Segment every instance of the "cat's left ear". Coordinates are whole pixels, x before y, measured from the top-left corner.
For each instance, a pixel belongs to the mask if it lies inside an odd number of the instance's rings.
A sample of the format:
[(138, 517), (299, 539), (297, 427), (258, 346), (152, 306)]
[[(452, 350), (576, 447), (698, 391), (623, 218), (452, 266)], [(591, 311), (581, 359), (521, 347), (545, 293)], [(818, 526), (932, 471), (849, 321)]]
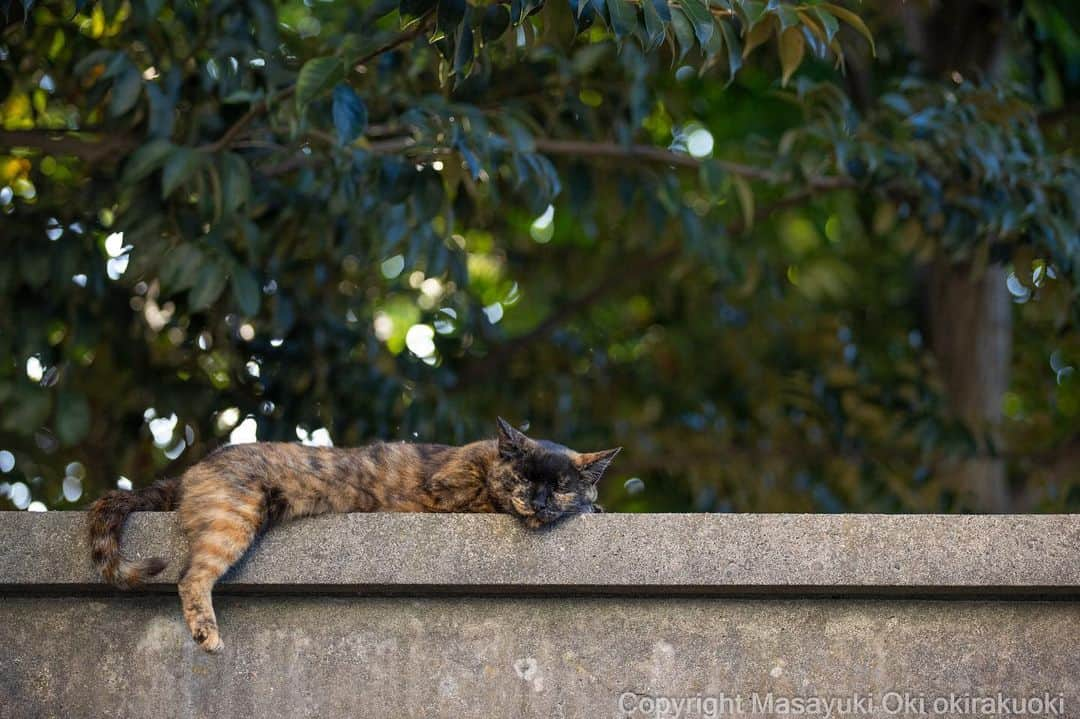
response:
[(501, 417), (496, 417), (499, 431), (498, 438), (498, 446), (500, 454), (505, 458), (510, 459), (523, 456), (532, 445), (532, 440)]
[(577, 458), (576, 462), (578, 469), (587, 480), (594, 484), (598, 483), (606, 470), (616, 455), (623, 449), (619, 447), (612, 449), (596, 452), (580, 454)]

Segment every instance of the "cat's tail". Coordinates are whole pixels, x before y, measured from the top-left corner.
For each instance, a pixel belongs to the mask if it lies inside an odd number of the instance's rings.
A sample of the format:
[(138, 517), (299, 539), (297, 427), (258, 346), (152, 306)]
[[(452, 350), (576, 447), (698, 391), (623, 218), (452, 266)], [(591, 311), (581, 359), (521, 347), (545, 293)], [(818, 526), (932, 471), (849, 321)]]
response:
[(140, 585), (149, 577), (160, 573), (167, 564), (164, 559), (156, 558), (130, 560), (121, 555), (120, 546), (123, 527), (129, 514), (135, 511), (167, 511), (175, 509), (179, 497), (180, 479), (163, 479), (155, 482), (149, 487), (135, 491), (113, 490), (94, 502), (89, 509), (89, 528), (92, 560), (102, 577), (108, 582), (122, 588), (129, 588)]

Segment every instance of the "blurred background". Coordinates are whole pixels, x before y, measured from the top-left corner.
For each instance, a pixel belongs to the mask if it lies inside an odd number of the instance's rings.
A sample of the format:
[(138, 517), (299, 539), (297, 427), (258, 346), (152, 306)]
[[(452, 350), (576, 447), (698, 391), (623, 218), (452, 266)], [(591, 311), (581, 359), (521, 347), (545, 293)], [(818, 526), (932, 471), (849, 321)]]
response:
[(492, 436), (498, 414), (532, 434), (585, 450), (624, 446), (603, 484), (602, 501), (614, 511), (1057, 512), (1080, 509), (1080, 187), (1075, 156), (1080, 75), (1080, 4), (1064, 0), (843, 3), (730, 0), (357, 0), (353, 2), (245, 0), (0, 0), (0, 508), (43, 511), (79, 508), (109, 488), (140, 486), (182, 470), (225, 442), (280, 440), (346, 446), (380, 438), (455, 444)]

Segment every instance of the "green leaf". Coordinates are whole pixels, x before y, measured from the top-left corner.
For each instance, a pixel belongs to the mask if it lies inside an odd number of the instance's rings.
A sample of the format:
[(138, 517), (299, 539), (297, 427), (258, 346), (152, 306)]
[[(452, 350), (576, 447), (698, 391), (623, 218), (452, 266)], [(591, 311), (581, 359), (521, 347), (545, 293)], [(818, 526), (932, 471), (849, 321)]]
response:
[(399, 14), (401, 26), (403, 29), (413, 24), (432, 9), (436, 4), (436, 0), (401, 0), (399, 7)]
[(694, 47), (694, 33), (692, 25), (688, 18), (681, 12), (672, 13), (671, 28), (677, 41), (678, 51), (676, 62), (681, 62)]
[(370, 36), (356, 33), (351, 33), (344, 36), (336, 54), (342, 58), (343, 64), (346, 71), (358, 62), (360, 58), (366, 56), (376, 49), (376, 45)]
[(779, 45), (779, 53), (782, 70), (782, 85), (786, 86), (790, 78), (800, 65), (805, 54), (805, 39), (800, 28), (790, 27), (781, 33)]
[(367, 108), (357, 93), (348, 85), (340, 82), (333, 90), (332, 116), (340, 145), (345, 145), (351, 143), (365, 132), (367, 125), (368, 117)]
[(74, 74), (79, 75), (84, 75), (97, 65), (105, 63), (116, 54), (113, 50), (97, 49), (82, 58), (76, 64), (73, 69)]
[(438, 0), (438, 4), (436, 14), (436, 33), (439, 35), (450, 35), (455, 34), (458, 27), (462, 22), (465, 17), (466, 11), (468, 5), (466, 0)]
[(827, 43), (830, 44), (835, 36), (839, 29), (839, 23), (835, 16), (820, 7), (817, 7), (812, 9), (819, 20), (820, 20), (825, 30)]
[(217, 262), (210, 262), (202, 267), (199, 271), (196, 280), (189, 293), (189, 304), (191, 312), (198, 312), (209, 308), (218, 298), (224, 290), (228, 277), (228, 272), (225, 266)]
[(126, 53), (121, 52), (117, 52), (112, 54), (112, 58), (106, 65), (104, 71), (99, 78), (102, 80), (109, 80), (117, 77), (132, 64)]
[(167, 198), (182, 184), (189, 179), (198, 170), (206, 156), (194, 149), (181, 146), (174, 151), (165, 163), (162, 175), (162, 199)]
[(741, 68), (742, 62), (742, 50), (739, 39), (731, 23), (727, 20), (718, 20), (718, 22), (727, 50), (729, 73), (729, 83), (733, 80), (737, 71)]
[(91, 414), (89, 404), (83, 395), (73, 392), (61, 392), (58, 399), (55, 427), (58, 438), (64, 445), (69, 446), (77, 444), (85, 438), (90, 428), (91, 420)]
[(390, 204), (397, 204), (405, 201), (408, 197), (417, 174), (414, 165), (394, 156), (386, 156), (381, 160), (380, 173), (380, 187), (383, 199)]
[(250, 197), (251, 188), (250, 171), (246, 162), (238, 155), (234, 153), (225, 153), (221, 158), (222, 189), (224, 208), (226, 213), (236, 212)]
[(491, 4), (485, 10), (481, 20), (481, 37), (484, 43), (493, 42), (503, 35), (509, 26), (510, 22), (510, 16), (509, 12), (505, 6), (500, 4)]
[(579, 34), (583, 32), (592, 26), (596, 17), (596, 11), (593, 6), (592, 0), (569, 0), (570, 7), (574, 18), (575, 32)]
[(251, 25), (258, 48), (267, 53), (271, 53), (278, 48), (280, 40), (277, 23), (277, 15), (270, 3), (263, 0), (248, 0), (246, 6), (251, 18)]
[(888, 93), (880, 96), (879, 103), (891, 109), (903, 118), (905, 118), (913, 114), (913, 109), (911, 103), (906, 97), (899, 93)]
[(825, 57), (825, 53), (828, 48), (828, 41), (824, 29), (820, 26), (819, 21), (804, 11), (799, 11), (798, 14), (802, 22), (802, 26), (809, 34), (804, 36), (812, 50), (816, 51), (821, 57)]
[(726, 183), (728, 182), (729, 174), (720, 161), (708, 158), (704, 158), (700, 164), (699, 173), (699, 178), (702, 185), (706, 190), (715, 196), (719, 195), (722, 189), (726, 187)]
[(544, 0), (511, 0), (511, 22), (516, 26), (520, 25), (524, 19), (536, 13), (544, 5)]
[(774, 7), (774, 15), (779, 21), (781, 30), (785, 30), (791, 27), (798, 27), (800, 24), (800, 19), (796, 10), (789, 6), (777, 3)]
[(769, 17), (766, 20), (755, 25), (747, 32), (745, 42), (742, 53), (744, 59), (749, 56), (752, 51), (767, 41), (772, 36), (776, 22), (775, 18)]
[(146, 90), (150, 106), (148, 132), (152, 137), (167, 138), (172, 134), (175, 122), (175, 99), (169, 95), (157, 84), (146, 84)]
[(343, 78), (344, 73), (342, 61), (335, 57), (320, 57), (308, 61), (301, 69), (296, 84), (296, 104), (298, 109), (303, 111), (310, 102)]
[[(433, 40), (433, 45), (446, 61), (452, 62), (454, 57), (454, 47), (453, 36), (448, 36), (444, 35)], [(448, 74), (449, 67), (440, 66), (440, 84), (444, 81), (443, 73)]]
[(526, 126), (508, 114), (502, 118), (502, 122), (507, 134), (512, 147), (515, 152), (534, 152), (536, 147), (534, 138), (532, 134)]
[(637, 15), (636, 6), (625, 0), (606, 0), (607, 6), (609, 12), (611, 28), (618, 39), (622, 39), (629, 35), (633, 35), (641, 40), (643, 36), (640, 22)]
[(748, 181), (743, 177), (736, 175), (732, 175), (731, 177), (741, 209), (743, 217), (743, 231), (750, 231), (753, 227), (755, 216), (755, 203), (753, 191)]
[(430, 221), (442, 208), (445, 197), (444, 185), (440, 173), (426, 167), (417, 177), (411, 194), (409, 198), (413, 211), (414, 218), (417, 223), (424, 223)]
[[(666, 36), (665, 25), (661, 17), (654, 0), (642, 0), (642, 10), (645, 23), (646, 51), (652, 51), (662, 44)], [(666, 10), (667, 6), (665, 0), (657, 0), (657, 2), (665, 2), (664, 7)]]
[(755, 26), (768, 15), (768, 7), (767, 3), (761, 0), (743, 0), (741, 6), (748, 25), (751, 29)]
[(249, 317), (257, 315), (260, 307), (262, 294), (261, 289), (253, 273), (248, 268), (238, 264), (233, 270), (232, 279), (232, 292), (237, 305), (244, 314)]
[(834, 15), (856, 29), (867, 41), (870, 45), (872, 53), (876, 58), (876, 48), (874, 43), (873, 36), (866, 24), (858, 15), (847, 9), (831, 3), (823, 3), (821, 7), (825, 8)]
[(143, 82), (139, 69), (128, 61), (127, 65), (114, 82), (112, 87), (109, 108), (110, 117), (118, 117), (129, 111), (137, 102), (142, 90)]
[(191, 288), (195, 283), (204, 260), (203, 254), (199, 248), (193, 244), (184, 243), (176, 247), (165, 256), (159, 271), (159, 277), (164, 293), (171, 294)]
[(144, 179), (161, 166), (169, 157), (176, 148), (170, 141), (163, 139), (157, 139), (144, 144), (133, 153), (126, 163), (121, 180), (123, 184), (134, 184)]
[(460, 25), (456, 43), (453, 64), (455, 77), (458, 82), (467, 77), (471, 71), (475, 57), (474, 37), (471, 24), (468, 20)]
[(681, 9), (691, 24), (699, 44), (703, 49), (710, 43), (715, 27), (713, 17), (704, 0), (682, 0)]

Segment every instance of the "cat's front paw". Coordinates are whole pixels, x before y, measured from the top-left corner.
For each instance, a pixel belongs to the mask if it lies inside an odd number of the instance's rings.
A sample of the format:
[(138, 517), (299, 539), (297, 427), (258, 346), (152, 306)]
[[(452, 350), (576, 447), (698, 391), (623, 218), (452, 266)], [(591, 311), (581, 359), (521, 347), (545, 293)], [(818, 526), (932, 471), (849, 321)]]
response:
[(193, 633), (193, 638), (203, 650), (214, 655), (223, 651), (224, 645), (216, 628), (210, 627), (201, 627)]

